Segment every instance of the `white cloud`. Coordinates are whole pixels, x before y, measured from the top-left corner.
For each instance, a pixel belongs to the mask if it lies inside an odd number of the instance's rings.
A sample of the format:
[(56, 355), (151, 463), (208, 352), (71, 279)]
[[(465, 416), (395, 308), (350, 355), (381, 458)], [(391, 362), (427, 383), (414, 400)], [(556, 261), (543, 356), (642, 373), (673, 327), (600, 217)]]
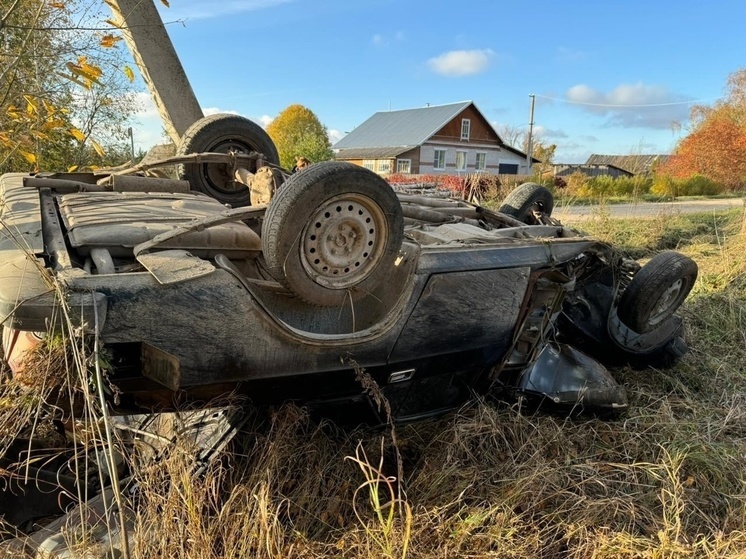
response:
[(345, 133), (341, 131), (334, 129), (328, 129), (327, 134), (329, 138), (330, 143), (333, 145), (345, 136)]
[(268, 115), (263, 115), (256, 121), (264, 128), (266, 128), (274, 119), (275, 118)]
[(215, 107), (203, 107), (202, 109), (204, 116), (210, 116), (216, 114), (229, 114), (240, 115), (239, 111), (233, 110), (226, 110)]
[(270, 9), (280, 5), (291, 3), (297, 0), (225, 0), (218, 2), (206, 2), (202, 0), (181, 0), (178, 4), (174, 1), (171, 8), (165, 8), (159, 5), (159, 10), (164, 21), (205, 19), (256, 11)]
[(450, 51), (442, 54), (427, 61), (428, 66), (435, 72), (442, 75), (452, 77), (458, 77), (478, 74), (486, 70), (495, 54), (491, 49), (480, 49), (476, 50), (462, 50)]
[(637, 127), (657, 129), (670, 129), (673, 122), (681, 122), (687, 120), (689, 111), (688, 99), (683, 95), (672, 92), (665, 87), (639, 84), (622, 84), (607, 92), (596, 90), (585, 84), (576, 85), (567, 90), (565, 97), (569, 102), (578, 104), (581, 109), (590, 113), (607, 117), (607, 124), (624, 127)]
[(163, 124), (158, 110), (151, 96), (148, 92), (139, 92), (135, 94), (138, 108), (132, 119), (133, 137), (136, 150), (141, 150), (146, 151), (155, 145), (170, 142), (170, 139), (166, 136)]
[(374, 34), (371, 39), (372, 44), (377, 47), (381, 47), (389, 45), (392, 42), (400, 42), (405, 41), (406, 37), (404, 32), (400, 30), (396, 32), (390, 36), (384, 34), (378, 33)]

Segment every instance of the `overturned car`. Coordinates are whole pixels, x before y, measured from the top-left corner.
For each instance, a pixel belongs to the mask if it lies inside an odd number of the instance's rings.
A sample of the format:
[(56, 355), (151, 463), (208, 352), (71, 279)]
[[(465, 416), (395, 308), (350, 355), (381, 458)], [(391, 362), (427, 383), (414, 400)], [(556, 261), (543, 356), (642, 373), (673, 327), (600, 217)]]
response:
[[(182, 438), (194, 449), (194, 473), (198, 476), (240, 427), (244, 415), (233, 406), (218, 408), (215, 399), (230, 392), (259, 407), (293, 400), (339, 418), (375, 422), (418, 419), (451, 410), (475, 395), (491, 392), (572, 409), (618, 411), (628, 406), (625, 390), (609, 375), (604, 363), (669, 364), (686, 352), (678, 310), (697, 277), (697, 264), (681, 254), (663, 251), (642, 267), (607, 244), (565, 227), (551, 217), (552, 193), (530, 182), (511, 192), (497, 212), (462, 200), (395, 192), (379, 175), (349, 163), (324, 162), (290, 175), (279, 169), (276, 148), (259, 126), (233, 115), (214, 115), (194, 124), (175, 157), (109, 173), (9, 174), (0, 177), (0, 317), (5, 358), (18, 380), (38, 374), (29, 364), (35, 345), (62, 332), (89, 340), (97, 352), (95, 383), (119, 437), (116, 445), (99, 434), (91, 443), (79, 437), (66, 409), (51, 412), (64, 443), (54, 448), (22, 435), (2, 446), (0, 465), (6, 473), (0, 493), (0, 553), (70, 557), (72, 526), (94, 534), (100, 525), (128, 528), (101, 531), (112, 550), (126, 544), (140, 489), (128, 474), (141, 465), (159, 461)], [(180, 180), (154, 176), (152, 169), (178, 164)], [(106, 363), (106, 392), (98, 363)], [(124, 492), (117, 508), (110, 504)]]
[(167, 409), (180, 399), (202, 400), (237, 390), (258, 406), (290, 400), (337, 409), (375, 409), (359, 375), (364, 370), (388, 399), (395, 420), (413, 419), (453, 409), (472, 395), (498, 387), (510, 393), (563, 405), (618, 410), (628, 406), (625, 392), (592, 355), (604, 362), (667, 363), (686, 352), (677, 311), (696, 279), (697, 265), (677, 252), (662, 252), (642, 268), (608, 245), (564, 226), (551, 217), (551, 193), (530, 182), (511, 193), (497, 212), (460, 200), (396, 193), (382, 178), (364, 168), (341, 162), (323, 162), (289, 176), (279, 169), (276, 149), (261, 128), (234, 115), (217, 115), (196, 123), (175, 159), (183, 180), (146, 177), (144, 165), (122, 174), (8, 174), (0, 178), (0, 307), (5, 355), (15, 373), (22, 370), (24, 352), (67, 320), (97, 340), (108, 354), (109, 381), (118, 388), (117, 410)]

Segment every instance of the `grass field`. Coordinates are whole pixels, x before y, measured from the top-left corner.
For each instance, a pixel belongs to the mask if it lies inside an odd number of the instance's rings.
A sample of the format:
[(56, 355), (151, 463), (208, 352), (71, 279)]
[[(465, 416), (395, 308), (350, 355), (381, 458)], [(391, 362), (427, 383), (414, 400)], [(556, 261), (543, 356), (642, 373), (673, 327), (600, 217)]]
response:
[[(214, 462), (205, 477), (189, 475), (189, 449), (183, 449), (154, 467), (135, 473), (141, 488), (131, 557), (225, 558), (402, 557), (486, 557), (522, 559), (701, 558), (746, 558), (746, 223), (742, 210), (716, 216), (668, 216), (642, 221), (614, 221), (601, 214), (583, 223), (583, 230), (618, 245), (640, 260), (664, 249), (677, 249), (698, 261), (701, 275), (683, 311), (690, 351), (674, 369), (614, 370), (613, 375), (628, 387), (631, 409), (619, 418), (572, 417), (530, 412), (509, 404), (478, 401), (444, 418), (384, 430), (342, 429), (328, 422), (311, 421), (304, 410), (289, 406), (276, 410), (268, 420), (251, 421), (222, 459)], [(23, 403), (7, 382), (0, 403), (0, 428), (5, 434), (34, 416), (39, 399), (28, 395)]]

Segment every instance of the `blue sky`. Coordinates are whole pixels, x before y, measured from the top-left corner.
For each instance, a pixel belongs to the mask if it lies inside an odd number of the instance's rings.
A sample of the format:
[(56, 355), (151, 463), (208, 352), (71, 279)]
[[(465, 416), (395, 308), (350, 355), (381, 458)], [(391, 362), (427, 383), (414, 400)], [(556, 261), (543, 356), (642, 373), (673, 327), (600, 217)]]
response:
[[(290, 104), (301, 103), (315, 112), (335, 141), (378, 111), (473, 100), (491, 123), (527, 129), (529, 118), (529, 94), (536, 94), (535, 129), (544, 142), (557, 143), (556, 162), (583, 162), (590, 153), (669, 153), (682, 133), (672, 123), (679, 122), (685, 132), (691, 103), (713, 104), (723, 93), (728, 75), (746, 65), (746, 3), (739, 0), (692, 1), (586, 0), (507, 2), (500, 0), (451, 1), (431, 0), (170, 0), (171, 8), (159, 7), (167, 27), (200, 103), (206, 112), (237, 112), (265, 125)], [(135, 139), (145, 149), (157, 139), (158, 121), (148, 109), (141, 116)]]

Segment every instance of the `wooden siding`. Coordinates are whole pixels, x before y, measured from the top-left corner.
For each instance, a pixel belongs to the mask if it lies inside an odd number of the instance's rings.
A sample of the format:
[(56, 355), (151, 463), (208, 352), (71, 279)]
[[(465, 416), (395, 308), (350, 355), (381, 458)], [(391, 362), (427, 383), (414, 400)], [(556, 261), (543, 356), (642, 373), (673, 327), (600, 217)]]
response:
[[(498, 137), (492, 128), (477, 111), (473, 106), (469, 106), (452, 120), (439, 130), (431, 137), (430, 141), (459, 142), (465, 144), (477, 143), (482, 144), (491, 144), (498, 147), (500, 144)], [(471, 128), (469, 141), (461, 141), (461, 133), (462, 119), (469, 119)]]
[(397, 157), (397, 161), (394, 165), (393, 171), (395, 174), (398, 164), (398, 160), (404, 159), (404, 160), (408, 159), (411, 161), (410, 174), (416, 174), (420, 173), (420, 148), (418, 147), (411, 150), (401, 154)]

